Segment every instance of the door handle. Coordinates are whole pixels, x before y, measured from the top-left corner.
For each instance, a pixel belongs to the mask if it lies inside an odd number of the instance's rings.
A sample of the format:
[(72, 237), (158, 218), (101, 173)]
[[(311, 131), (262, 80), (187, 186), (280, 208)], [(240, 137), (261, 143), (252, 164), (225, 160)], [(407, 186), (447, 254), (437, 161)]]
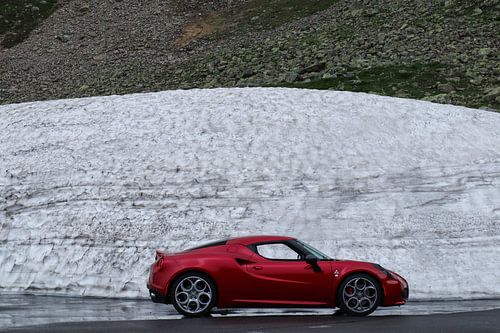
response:
[(257, 270), (261, 270), (264, 268), (261, 266), (253, 266), (253, 269)]

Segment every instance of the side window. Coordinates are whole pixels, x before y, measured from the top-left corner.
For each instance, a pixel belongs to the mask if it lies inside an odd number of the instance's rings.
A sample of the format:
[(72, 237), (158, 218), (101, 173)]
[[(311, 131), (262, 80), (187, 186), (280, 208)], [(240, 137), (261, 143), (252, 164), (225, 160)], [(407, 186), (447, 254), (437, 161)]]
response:
[(271, 244), (264, 244), (256, 245), (256, 250), (258, 254), (267, 259), (276, 260), (300, 260), (300, 254), (295, 251), (288, 246), (282, 243), (275, 243)]

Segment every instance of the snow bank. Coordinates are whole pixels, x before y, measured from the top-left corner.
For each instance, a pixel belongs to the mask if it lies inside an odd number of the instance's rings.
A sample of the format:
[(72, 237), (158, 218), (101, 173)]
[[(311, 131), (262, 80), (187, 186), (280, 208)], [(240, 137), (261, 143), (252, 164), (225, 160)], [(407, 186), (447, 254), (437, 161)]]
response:
[(298, 236), (337, 258), (371, 260), (402, 273), (409, 280), (413, 299), (500, 297), (500, 114), (425, 102), (344, 92), (257, 88), (178, 91), (29, 103), (0, 107), (0, 289), (12, 291), (22, 290), (82, 295), (145, 297), (147, 270), (157, 246), (175, 251), (210, 240), (245, 234), (280, 234)]

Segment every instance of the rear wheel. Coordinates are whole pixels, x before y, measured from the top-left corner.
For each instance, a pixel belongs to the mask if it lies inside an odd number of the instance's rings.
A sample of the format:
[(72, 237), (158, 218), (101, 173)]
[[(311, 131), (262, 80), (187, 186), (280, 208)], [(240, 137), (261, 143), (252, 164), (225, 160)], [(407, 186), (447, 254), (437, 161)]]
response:
[(183, 274), (176, 279), (172, 287), (171, 297), (171, 301), (177, 311), (187, 317), (198, 317), (206, 315), (210, 312), (216, 301), (216, 289), (212, 279), (204, 274), (194, 272)]
[(370, 276), (365, 274), (355, 274), (350, 276), (342, 282), (338, 290), (338, 305), (342, 311), (348, 314), (356, 316), (365, 316), (375, 311), (381, 301), (382, 291), (379, 282)]

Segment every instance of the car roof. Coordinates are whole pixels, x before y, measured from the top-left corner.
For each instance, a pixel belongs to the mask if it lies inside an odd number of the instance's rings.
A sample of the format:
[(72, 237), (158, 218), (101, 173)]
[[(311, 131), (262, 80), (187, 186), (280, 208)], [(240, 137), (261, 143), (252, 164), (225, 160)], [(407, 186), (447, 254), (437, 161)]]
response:
[(260, 235), (256, 236), (249, 236), (232, 238), (227, 240), (227, 244), (236, 244), (249, 245), (254, 243), (263, 242), (282, 241), (294, 239), (293, 237), (284, 236), (268, 235)]

